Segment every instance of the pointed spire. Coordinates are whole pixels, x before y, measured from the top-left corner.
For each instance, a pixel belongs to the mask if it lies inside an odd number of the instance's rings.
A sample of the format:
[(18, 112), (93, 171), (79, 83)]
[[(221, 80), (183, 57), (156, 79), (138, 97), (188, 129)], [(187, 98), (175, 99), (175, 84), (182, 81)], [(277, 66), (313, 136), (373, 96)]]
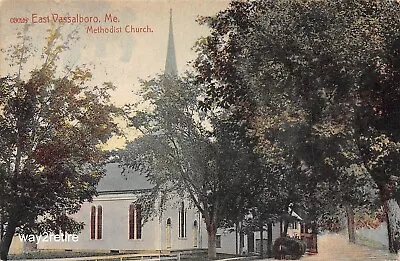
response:
[(175, 50), (173, 34), (172, 19), (172, 9), (170, 9), (170, 17), (169, 30), (168, 45), (166, 61), (165, 66), (165, 70), (164, 74), (166, 75), (175, 76), (178, 74), (176, 61)]

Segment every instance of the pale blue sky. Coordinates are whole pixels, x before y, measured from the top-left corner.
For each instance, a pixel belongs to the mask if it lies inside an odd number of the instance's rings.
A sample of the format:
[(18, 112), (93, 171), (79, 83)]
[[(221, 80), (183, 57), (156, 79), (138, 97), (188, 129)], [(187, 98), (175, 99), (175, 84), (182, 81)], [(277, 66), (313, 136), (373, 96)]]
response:
[[(133, 91), (139, 88), (139, 78), (143, 79), (163, 72), (167, 48), (169, 20), (169, 9), (173, 8), (173, 22), (178, 71), (181, 73), (188, 68), (186, 63), (195, 58), (195, 54), (191, 49), (198, 38), (209, 33), (208, 27), (198, 25), (195, 20), (198, 15), (212, 15), (228, 6), (229, 0), (177, 0), (173, 1), (161, 0), (137, 0), (103, 1), (85, 0), (81, 1), (35, 0), (0, 0), (0, 48), (5, 48), (16, 41), (16, 33), (22, 29), (22, 25), (9, 22), (12, 17), (25, 17), (29, 19), (30, 33), (36, 48), (41, 48), (45, 42), (46, 30), (50, 27), (50, 23), (32, 24), (32, 15), (52, 18), (52, 14), (67, 15), (96, 16), (102, 21), (98, 23), (69, 24), (63, 27), (64, 34), (71, 32), (74, 28), (78, 29), (80, 38), (71, 45), (71, 49), (61, 56), (62, 64), (78, 65), (83, 64), (92, 64), (93, 84), (100, 84), (106, 81), (111, 81), (117, 86), (117, 90), (112, 94), (113, 99), (118, 106), (135, 101)], [(122, 33), (106, 34), (96, 34), (86, 33), (89, 25), (107, 27), (121, 27)], [(151, 27), (154, 32), (137, 34), (123, 32), (126, 25), (132, 25), (136, 27)], [(0, 70), (2, 76), (14, 68), (9, 67), (3, 56), (0, 60)], [(120, 23), (104, 23), (104, 16), (110, 13), (118, 18)], [(40, 64), (40, 59), (36, 57), (31, 64), (31, 68)]]
[[(62, 15), (68, 14), (73, 15), (78, 14), (85, 16), (97, 16), (102, 22), (106, 13), (111, 13), (119, 18), (120, 22), (116, 24), (102, 23), (77, 24), (64, 26), (64, 33), (70, 32), (73, 28), (78, 27), (80, 39), (71, 46), (71, 50), (62, 56), (63, 64), (76, 64), (91, 63), (95, 64), (94, 76), (95, 82), (112, 81), (119, 89), (115, 94), (115, 99), (119, 105), (129, 101), (131, 91), (136, 88), (138, 83), (137, 79), (161, 73), (164, 67), (168, 36), (169, 8), (173, 8), (174, 35), (179, 73), (186, 69), (186, 63), (195, 57), (191, 49), (194, 43), (200, 36), (208, 34), (208, 29), (204, 26), (199, 26), (195, 21), (197, 15), (212, 15), (228, 5), (228, 1), (220, 0), (202, 1), (204, 0), (170, 1), (155, 0), (151, 1), (138, 0), (112, 1), (44, 1), (2, 0), (0, 4), (0, 28), (1, 48), (5, 48), (9, 44), (15, 42), (17, 30), (21, 30), (21, 24), (10, 23), (9, 19), (13, 17), (26, 17), (32, 21), (32, 14), (39, 16), (46, 16), (55, 13)], [(149, 26), (153, 29), (153, 33), (134, 34), (125, 32), (112, 34), (95, 34), (85, 33), (88, 25), (108, 27), (112, 26), (121, 27), (123, 32), (126, 25), (141, 27)], [(30, 30), (34, 38), (34, 43), (38, 47), (44, 44), (45, 31), (49, 28), (48, 24), (34, 24)], [(3, 74), (9, 70), (7, 64), (2, 60), (0, 69)]]

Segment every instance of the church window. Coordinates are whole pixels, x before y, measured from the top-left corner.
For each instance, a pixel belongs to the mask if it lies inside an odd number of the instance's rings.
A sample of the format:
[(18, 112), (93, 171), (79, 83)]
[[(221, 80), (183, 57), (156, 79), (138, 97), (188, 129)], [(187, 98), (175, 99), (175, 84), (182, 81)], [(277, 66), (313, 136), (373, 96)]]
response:
[(129, 207), (129, 239), (134, 239), (135, 226), (134, 225), (134, 206), (132, 203)]
[(129, 239), (141, 239), (142, 237), (142, 208), (140, 204), (131, 204), (129, 208)]
[(179, 237), (182, 238), (186, 238), (186, 220), (187, 222), (186, 212), (184, 204), (184, 202), (181, 202), (181, 205), (179, 211), (179, 216), (178, 220), (179, 224), (178, 223), (179, 233)]
[(172, 245), (171, 244), (171, 227), (172, 221), (171, 223), (171, 218), (168, 218), (166, 222), (166, 247), (167, 249), (171, 249)]
[(95, 239), (95, 231), (96, 225), (95, 227), (96, 211), (96, 207), (94, 206), (91, 207), (90, 222), (90, 239)]
[(198, 245), (198, 227), (197, 220), (194, 220), (193, 227), (193, 247), (197, 247)]
[(97, 206), (99, 207), (93, 206), (91, 207), (90, 216), (90, 239), (94, 240), (97, 239), (102, 239), (103, 216), (102, 206)]
[(102, 239), (102, 232), (103, 218), (102, 207), (100, 206), (98, 206), (97, 219), (97, 239)]
[(136, 239), (141, 239), (142, 233), (142, 220), (141, 205), (136, 205), (136, 214), (135, 218), (136, 226)]

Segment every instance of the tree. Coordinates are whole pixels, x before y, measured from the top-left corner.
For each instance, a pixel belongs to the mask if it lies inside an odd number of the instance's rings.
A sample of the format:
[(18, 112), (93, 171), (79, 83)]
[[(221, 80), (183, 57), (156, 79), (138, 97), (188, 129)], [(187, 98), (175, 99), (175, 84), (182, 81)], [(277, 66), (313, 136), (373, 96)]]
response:
[[(235, 227), (236, 234), (239, 239), (237, 243), (237, 254), (243, 253), (244, 239), (244, 233), (252, 233), (260, 229), (260, 222), (263, 226), (267, 221), (273, 220), (272, 216), (280, 214), (281, 208), (276, 199), (279, 198), (279, 181), (271, 176), (270, 173), (274, 172), (269, 165), (265, 165), (255, 151), (256, 140), (246, 135), (249, 130), (248, 121), (242, 119), (240, 112), (224, 111), (225, 113), (213, 121), (214, 134), (219, 145), (219, 152), (220, 158), (219, 163), (221, 171), (227, 176), (234, 174), (238, 177), (237, 181), (233, 182), (228, 190), (235, 191), (235, 195), (231, 195), (230, 200), (224, 204), (225, 214), (223, 220), (225, 226), (229, 228)], [(274, 208), (269, 208), (268, 213), (265, 213), (267, 203)], [(229, 191), (225, 192), (229, 195)]]
[(63, 76), (58, 76), (62, 71), (58, 65), (60, 53), (68, 49), (68, 44), (75, 35), (71, 33), (63, 42), (60, 28), (51, 27), (48, 31), (47, 42), (36, 68), (29, 73), (24, 71), (24, 65), (35, 55), (26, 29), (18, 35), (20, 42), (10, 47), (10, 62), (16, 66), (16, 73), (0, 77), (0, 163), (1, 187), (0, 194), (1, 228), (0, 259), (6, 260), (11, 242), (15, 233), (77, 233), (84, 225), (73, 220), (69, 215), (77, 212), (84, 201), (91, 200), (96, 193), (96, 186), (103, 173), (102, 164), (106, 153), (98, 147), (114, 133), (119, 132), (112, 118), (121, 112), (111, 104), (108, 91), (114, 88), (110, 82), (100, 86), (90, 87), (89, 82), (92, 76), (89, 70), (81, 67), (69, 68)]
[[(141, 94), (143, 98), (142, 104), (147, 106), (133, 106), (131, 121), (132, 125), (143, 133), (144, 135), (127, 144), (126, 149), (122, 151), (120, 155), (124, 165), (145, 174), (154, 185), (155, 191), (154, 195), (164, 195), (185, 198), (189, 198), (192, 203), (203, 216), (208, 236), (208, 256), (216, 259), (216, 232), (223, 222), (237, 221), (238, 213), (228, 219), (227, 213), (232, 213), (232, 208), (238, 210), (240, 216), (245, 215), (243, 208), (248, 205), (248, 193), (246, 184), (255, 180), (247, 180), (252, 170), (248, 167), (255, 162), (241, 166), (244, 161), (240, 156), (251, 157), (246, 152), (246, 148), (240, 148), (240, 144), (231, 142), (229, 135), (236, 135), (233, 130), (240, 131), (240, 126), (230, 126), (228, 121), (224, 121), (223, 112), (218, 112), (221, 119), (213, 117), (214, 112), (204, 113), (198, 108), (198, 103), (204, 93), (201, 86), (194, 84), (191, 77), (180, 78), (167, 76), (162, 76), (143, 82)], [(245, 188), (242, 193), (238, 193), (234, 188)], [(225, 133), (228, 128), (233, 131)], [(243, 207), (236, 208), (237, 203)]]
[[(198, 41), (198, 57), (195, 63), (199, 81), (207, 86), (207, 95), (204, 106), (235, 107), (253, 103), (252, 111), (254, 134), (263, 136), (261, 145), (270, 144), (284, 151), (284, 155), (292, 156), (296, 167), (306, 173), (303, 191), (297, 191), (307, 199), (303, 204), (312, 212), (315, 220), (322, 214), (321, 204), (306, 206), (312, 202), (319, 202), (311, 195), (324, 195), (317, 189), (329, 187), (331, 191), (348, 194), (350, 190), (346, 181), (341, 184), (331, 182), (338, 178), (349, 181), (353, 178), (346, 170), (337, 168), (345, 161), (347, 169), (354, 163), (366, 168), (381, 192), (381, 199), (385, 202), (393, 198), (396, 166), (390, 163), (395, 155), (395, 149), (380, 151), (391, 156), (381, 160), (383, 156), (370, 156), (371, 148), (377, 148), (372, 141), (384, 134), (392, 143), (392, 148), (396, 147), (398, 115), (394, 105), (398, 103), (398, 88), (396, 84), (398, 75), (399, 2), (393, 1), (384, 2), (370, 1), (271, 1), (261, 1), (234, 1), (227, 10), (221, 12), (216, 16), (201, 19), (213, 29), (211, 35)], [(356, 204), (352, 198), (343, 195), (338, 203)], [(280, 135), (288, 130), (291, 134), (288, 141), (279, 142)], [(379, 169), (373, 170), (371, 164), (376, 157), (380, 159)], [(292, 148), (296, 142), (299, 148)], [(271, 153), (263, 153), (268, 158)], [(329, 143), (329, 149), (324, 148)]]
[(360, 105), (357, 109), (357, 116), (356, 124), (359, 137), (359, 146), (366, 166), (372, 177), (376, 183), (380, 191), (380, 196), (383, 203), (385, 215), (387, 220), (389, 240), (389, 248), (391, 252), (396, 252), (399, 250), (400, 218), (400, 210), (396, 196), (397, 191), (400, 167), (397, 161), (399, 156), (400, 140), (400, 132), (398, 104), (400, 100), (400, 88), (398, 84), (400, 77), (400, 33), (399, 14), (400, 4), (397, 2), (392, 5), (376, 5), (373, 9), (390, 14), (382, 18), (371, 26), (377, 32), (377, 36), (380, 40), (380, 48), (377, 49), (367, 68), (362, 76), (361, 85), (359, 93)]
[[(265, 8), (265, 3), (247, 2), (233, 2), (230, 8), (220, 13), (214, 18), (205, 18), (205, 22), (214, 29), (209, 37), (202, 39), (198, 42), (198, 58), (195, 63), (198, 73), (198, 80), (207, 86), (207, 95), (204, 105), (206, 109), (214, 104), (221, 107), (235, 110), (239, 107), (243, 108), (242, 119), (250, 121), (249, 135), (256, 137), (258, 144), (254, 147), (264, 165), (270, 170), (264, 179), (278, 181), (269, 183), (265, 189), (270, 192), (274, 191), (274, 185), (279, 184), (281, 188), (273, 198), (281, 204), (277, 212), (270, 206), (274, 203), (260, 202), (258, 209), (259, 217), (271, 215), (275, 212), (287, 214), (289, 205), (304, 202), (305, 188), (308, 181), (308, 187), (314, 189), (307, 174), (307, 169), (301, 167), (302, 158), (297, 151), (298, 145), (310, 147), (305, 135), (309, 128), (306, 119), (307, 114), (301, 105), (301, 101), (297, 100), (294, 92), (289, 89), (293, 84), (288, 72), (279, 61), (269, 59), (279, 47), (274, 48), (282, 39), (281, 34), (268, 28), (270, 21), (281, 20), (284, 24), (284, 19), (291, 9), (281, 3), (269, 3)], [(268, 33), (279, 38), (272, 45)], [(276, 8), (268, 13), (264, 11), (272, 7)], [(307, 191), (311, 195), (315, 194), (311, 191)], [(278, 21), (275, 26), (281, 26)]]

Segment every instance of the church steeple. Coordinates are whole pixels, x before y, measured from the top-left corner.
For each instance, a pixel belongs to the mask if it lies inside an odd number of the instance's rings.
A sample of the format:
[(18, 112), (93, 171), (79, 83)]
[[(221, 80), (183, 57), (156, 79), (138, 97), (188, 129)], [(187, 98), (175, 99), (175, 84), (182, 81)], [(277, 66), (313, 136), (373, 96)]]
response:
[(177, 76), (178, 73), (177, 68), (175, 50), (173, 34), (172, 17), (172, 9), (170, 9), (170, 15), (169, 30), (168, 45), (166, 61), (164, 74), (166, 75), (173, 76)]

